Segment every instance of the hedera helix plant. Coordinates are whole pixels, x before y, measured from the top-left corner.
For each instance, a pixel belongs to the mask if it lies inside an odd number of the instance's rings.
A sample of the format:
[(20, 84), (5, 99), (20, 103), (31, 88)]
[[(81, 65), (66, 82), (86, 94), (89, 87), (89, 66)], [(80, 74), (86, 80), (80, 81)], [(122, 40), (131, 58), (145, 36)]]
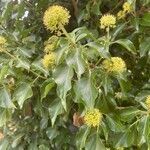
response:
[(50, 0), (40, 1), (24, 1), (9, 1), (0, 3), (1, 10), (0, 25), (0, 150), (57, 150), (74, 150), (78, 149), (93, 150), (150, 150), (150, 56), (149, 29), (150, 15), (147, 10), (150, 0), (144, 1), (127, 0), (129, 1), (92, 0), (83, 2), (71, 0), (74, 8), (74, 14), (66, 1), (56, 3)]

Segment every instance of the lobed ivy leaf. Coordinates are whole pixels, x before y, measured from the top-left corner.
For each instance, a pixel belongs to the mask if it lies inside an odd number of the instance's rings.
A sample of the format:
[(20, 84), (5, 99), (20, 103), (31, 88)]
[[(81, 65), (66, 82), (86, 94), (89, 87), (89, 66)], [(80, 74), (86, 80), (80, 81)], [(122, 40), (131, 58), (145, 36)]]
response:
[(77, 75), (79, 79), (84, 72), (85, 70), (85, 62), (82, 55), (82, 50), (78, 48), (74, 49), (73, 50), (73, 51), (68, 57), (66, 60), (66, 61), (69, 67), (70, 66), (71, 68), (71, 66), (76, 70), (74, 71), (78, 74)]
[(53, 74), (55, 82), (56, 82), (57, 86), (57, 93), (59, 97), (61, 100), (63, 106), (65, 110), (67, 110), (66, 97), (67, 92), (71, 89), (71, 80), (73, 76), (73, 69), (70, 67), (64, 65), (60, 65), (62, 66), (59, 66), (55, 69)]
[(148, 37), (144, 39), (145, 40), (141, 42), (139, 46), (140, 54), (141, 57), (145, 56), (150, 50), (150, 37)]
[(150, 120), (149, 122), (150, 117), (147, 115), (146, 115), (141, 118), (137, 127), (138, 133), (138, 143), (141, 145), (146, 142), (148, 141), (148, 137), (150, 133), (149, 134), (149, 130)]
[(34, 61), (31, 65), (32, 68), (37, 70), (38, 71), (39, 71), (45, 75), (46, 76), (48, 76), (49, 73), (48, 70), (45, 70), (42, 64), (42, 63), (41, 59), (38, 59)]
[(90, 77), (86, 78), (84, 77), (77, 81), (74, 89), (76, 94), (76, 98), (78, 99), (82, 99), (83, 103), (89, 108), (93, 108), (95, 104), (95, 99), (96, 99), (98, 95), (98, 91), (97, 90), (93, 84)]
[(2, 82), (4, 78), (5, 75), (7, 74), (8, 70), (9, 67), (6, 65), (5, 65), (1, 68), (0, 73), (0, 82)]
[(56, 138), (56, 136), (60, 135), (59, 134), (59, 131), (55, 128), (49, 127), (46, 131), (46, 133), (49, 139), (52, 140)]
[(128, 131), (126, 132), (119, 137), (117, 142), (115, 146), (118, 147), (128, 147), (132, 145), (134, 140), (133, 138), (134, 134), (132, 131)]
[(11, 117), (11, 113), (10, 109), (8, 109), (0, 108), (0, 127), (4, 126), (5, 124), (6, 126), (7, 121), (9, 121)]
[(86, 143), (85, 150), (106, 150), (106, 149), (103, 143), (102, 142), (102, 141), (97, 134), (94, 134), (90, 136), (89, 137)]
[(78, 149), (81, 149), (85, 147), (86, 141), (88, 136), (90, 132), (90, 128), (85, 126), (82, 126), (76, 136), (76, 145)]
[(115, 43), (116, 43), (122, 46), (128, 50), (130, 52), (134, 54), (136, 54), (136, 50), (134, 44), (128, 39), (119, 39), (119, 40), (112, 42)]
[(2, 88), (1, 90), (0, 88), (0, 107), (7, 108), (15, 108), (15, 106), (12, 101), (11, 98), (10, 94), (6, 88)]
[(55, 99), (51, 104), (48, 110), (49, 110), (49, 113), (51, 117), (51, 121), (53, 127), (54, 125), (54, 124), (58, 115), (63, 113), (63, 107), (61, 102), (60, 99)]
[(111, 116), (111, 117), (107, 115), (106, 118), (106, 124), (108, 125), (109, 129), (115, 132), (121, 132), (125, 130), (124, 126), (122, 125), (120, 121), (115, 118)]
[(94, 42), (89, 42), (89, 43), (85, 45), (89, 47), (90, 47), (96, 50), (102, 58), (109, 58), (110, 57), (110, 53), (105, 49), (104, 45)]
[(112, 34), (112, 40), (114, 40), (122, 31), (125, 27), (126, 25), (126, 23), (122, 23), (124, 24), (119, 25), (114, 31)]
[(15, 102), (16, 100), (19, 105), (21, 109), (22, 108), (25, 101), (26, 100), (32, 97), (33, 93), (32, 89), (30, 84), (28, 83), (22, 82), (24, 83), (20, 83), (15, 91), (13, 95), (13, 99)]
[(55, 84), (54, 80), (50, 79), (48, 79), (42, 84), (41, 89), (41, 100), (46, 97), (51, 90), (55, 85)]

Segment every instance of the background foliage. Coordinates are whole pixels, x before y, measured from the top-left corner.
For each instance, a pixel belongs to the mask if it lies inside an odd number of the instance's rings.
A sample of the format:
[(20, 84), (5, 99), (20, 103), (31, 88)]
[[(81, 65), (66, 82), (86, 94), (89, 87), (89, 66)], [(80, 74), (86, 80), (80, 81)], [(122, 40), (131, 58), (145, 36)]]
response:
[[(150, 93), (150, 16), (149, 10), (150, 0), (129, 0), (133, 8), (133, 12), (127, 15), (125, 19), (118, 20), (115, 28), (110, 31), (111, 40), (108, 45), (105, 40), (106, 34), (105, 30), (99, 29), (99, 18), (106, 13), (110, 13), (115, 15), (121, 10), (124, 0), (86, 0), (82, 1), (52, 0), (31, 0), (14, 1), (0, 1), (0, 34), (6, 38), (8, 43), (7, 52), (0, 54), (0, 129), (4, 136), (0, 144), (0, 150), (25, 150), (41, 150), (58, 149), (71, 150), (75, 149), (98, 150), (121, 150), (125, 149), (134, 150), (146, 150), (150, 149), (150, 117), (145, 104), (145, 99)], [(70, 11), (71, 15), (70, 23), (66, 28), (72, 40), (76, 42), (76, 47), (73, 47), (68, 39), (63, 35), (59, 37), (59, 41), (55, 50), (57, 58), (55, 68), (47, 70), (42, 66), (42, 60), (44, 53), (44, 42), (53, 34), (46, 30), (43, 24), (43, 14), (49, 5), (58, 4), (64, 6)], [(126, 73), (118, 75), (110, 75), (103, 70), (102, 65), (102, 61), (111, 56), (117, 56), (122, 58), (128, 67)], [(92, 107), (98, 108), (104, 116), (98, 131), (96, 128), (88, 128), (81, 120), (86, 110)]]

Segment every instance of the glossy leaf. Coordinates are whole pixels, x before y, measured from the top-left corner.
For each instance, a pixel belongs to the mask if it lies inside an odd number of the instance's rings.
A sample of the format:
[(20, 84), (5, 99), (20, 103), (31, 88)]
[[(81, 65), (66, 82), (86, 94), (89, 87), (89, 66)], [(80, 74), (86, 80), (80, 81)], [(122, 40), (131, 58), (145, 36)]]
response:
[(92, 79), (88, 78), (81, 78), (80, 80), (76, 82), (75, 88), (74, 88), (76, 93), (77, 99), (82, 99), (83, 103), (85, 103), (86, 106), (90, 108), (93, 108), (95, 104), (95, 99), (97, 98), (98, 94), (98, 92), (94, 85), (93, 86)]
[(150, 39), (150, 38), (146, 38), (145, 40), (144, 38), (144, 41), (140, 43), (140, 56), (142, 57), (146, 55), (150, 50), (150, 41), (149, 43)]
[(57, 93), (61, 100), (63, 106), (65, 110), (67, 109), (66, 96), (67, 92), (71, 89), (71, 80), (73, 76), (73, 69), (66, 66), (61, 66), (57, 67), (54, 71), (54, 79), (57, 85)]
[(80, 129), (78, 133), (76, 138), (77, 140), (76, 144), (78, 149), (81, 149), (85, 147), (86, 142), (88, 135), (90, 131), (90, 128), (83, 126), (85, 127), (80, 128)]
[(54, 100), (54, 101), (49, 108), (49, 113), (51, 117), (52, 126), (53, 126), (55, 122), (58, 115), (63, 113), (63, 107), (60, 100), (58, 99)]
[(15, 107), (11, 99), (11, 98), (10, 94), (6, 88), (2, 88), (4, 89), (0, 89), (0, 107), (7, 108), (14, 108)]
[(136, 50), (134, 44), (128, 39), (120, 39), (114, 42), (115, 43), (119, 44), (125, 48), (130, 52), (134, 54), (136, 53)]
[(15, 102), (16, 100), (19, 105), (21, 109), (22, 108), (25, 101), (26, 100), (32, 97), (33, 94), (32, 89), (29, 83), (21, 83), (16, 90), (13, 96), (13, 99)]
[(102, 140), (100, 139), (98, 135), (94, 134), (95, 135), (90, 136), (86, 143), (85, 150), (106, 150), (106, 149), (103, 143), (102, 144)]
[(71, 54), (70, 55), (68, 59), (67, 57), (67, 61), (66, 59), (68, 65), (71, 67), (71, 66), (76, 70), (74, 71), (78, 74), (77, 75), (79, 79), (84, 72), (85, 70), (85, 62), (82, 55), (82, 50), (78, 48), (76, 50), (75, 48)]

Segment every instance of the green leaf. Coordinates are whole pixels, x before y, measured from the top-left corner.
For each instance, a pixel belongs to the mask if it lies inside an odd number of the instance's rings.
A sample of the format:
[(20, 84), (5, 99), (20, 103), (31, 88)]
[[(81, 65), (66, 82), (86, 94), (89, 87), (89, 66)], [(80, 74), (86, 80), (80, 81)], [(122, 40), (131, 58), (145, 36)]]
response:
[(119, 44), (125, 48), (130, 52), (134, 54), (136, 53), (136, 50), (134, 44), (128, 39), (120, 39), (112, 43), (115, 43)]
[(58, 134), (59, 136), (59, 133), (57, 129), (55, 128), (50, 127), (50, 128), (47, 129), (46, 132), (47, 135), (50, 140), (53, 140)]
[(2, 88), (4, 89), (0, 89), (0, 107), (7, 108), (14, 108), (15, 107), (12, 101), (11, 100), (10, 94), (7, 90), (6, 88)]
[(102, 85), (104, 89), (106, 95), (109, 93), (113, 92), (112, 81), (110, 77), (109, 78), (108, 74), (106, 74), (102, 76)]
[[(91, 12), (96, 15), (97, 15), (97, 16), (101, 14), (100, 10), (100, 6), (102, 5), (99, 5), (103, 2), (100, 0), (98, 0), (94, 2), (91, 8)], [(89, 0), (89, 2), (90, 2), (90, 1)]]
[(90, 108), (93, 108), (95, 104), (95, 99), (96, 99), (98, 95), (98, 91), (97, 90), (93, 84), (90, 78), (82, 78), (78, 81), (77, 81), (74, 89), (76, 94), (76, 98), (78, 99), (82, 99), (86, 106)]
[(126, 25), (126, 23), (122, 23), (124, 24), (119, 25), (115, 30), (113, 33), (112, 38), (113, 41), (118, 35), (119, 34), (120, 34), (125, 27)]
[(0, 71), (0, 82), (2, 82), (4, 78), (5, 74), (6, 75), (8, 71), (8, 66), (6, 64), (5, 67), (4, 65)]
[(84, 26), (82, 27), (77, 28), (72, 31), (72, 35), (75, 37), (75, 41), (78, 42), (82, 40), (83, 39), (88, 37), (93, 39), (93, 36), (91, 32)]
[(97, 134), (96, 134), (89, 136), (89, 137), (86, 143), (85, 150), (106, 150), (105, 146), (104, 145), (101, 140)]
[(14, 93), (13, 98), (14, 101), (17, 101), (18, 105), (19, 103), (20, 108), (22, 108), (25, 100), (30, 99), (28, 98), (32, 97), (33, 94), (32, 89), (29, 83), (28, 83), (22, 82), (24, 83), (20, 83)]
[(140, 120), (137, 128), (138, 130), (138, 140), (140, 145), (141, 145), (146, 142), (148, 141), (148, 137), (150, 133), (149, 132), (149, 122), (150, 124), (149, 120), (149, 116), (147, 115), (143, 116)]
[(76, 139), (76, 144), (78, 149), (81, 149), (85, 147), (86, 140), (90, 132), (90, 128), (85, 126), (82, 126), (77, 134)]
[(47, 128), (48, 124), (49, 117), (47, 116), (49, 115), (43, 114), (43, 116), (40, 122), (40, 128), (43, 129)]
[(90, 42), (87, 44), (85, 45), (88, 46), (91, 48), (95, 49), (99, 54), (102, 58), (109, 58), (110, 57), (110, 53), (107, 51), (105, 49), (104, 45), (94, 42)]
[(39, 150), (49, 150), (49, 147), (48, 147), (43, 144), (39, 146)]
[(85, 62), (81, 53), (83, 51), (81, 49), (75, 48), (77, 49), (73, 49), (73, 51), (69, 56), (66, 61), (69, 66), (71, 67), (71, 66), (76, 70), (74, 71), (78, 74), (77, 75), (79, 79), (84, 72), (85, 70)]
[(41, 100), (46, 97), (51, 90), (55, 85), (55, 84), (54, 80), (50, 79), (46, 80), (42, 85), (41, 90)]
[(10, 144), (7, 139), (6, 139), (1, 142), (3, 143), (0, 143), (0, 150), (8, 150), (8, 147)]
[(19, 145), (20, 144), (22, 139), (24, 135), (24, 133), (19, 133), (21, 134), (18, 134), (15, 136), (14, 137), (15, 140), (13, 141), (11, 146), (13, 147), (11, 148), (16, 148), (18, 144)]
[(149, 94), (150, 96), (150, 91), (148, 90), (143, 90), (141, 91), (136, 95), (135, 100), (139, 102), (142, 101), (146, 100), (146, 98)]
[[(123, 75), (121, 74), (117, 76), (118, 81), (121, 89), (122, 93), (126, 95), (131, 89), (131, 84), (128, 80), (124, 79), (126, 78), (122, 79), (124, 75), (123, 73)], [(122, 77), (122, 78), (121, 79), (121, 77)]]
[(28, 147), (28, 150), (38, 150), (37, 144), (38, 146), (37, 141), (37, 139), (35, 139), (34, 142), (31, 142)]
[(27, 70), (31, 69), (30, 68), (30, 64), (29, 60), (28, 60), (24, 58), (25, 59), (21, 58), (23, 59), (19, 59), (17, 62), (16, 67), (19, 68), (23, 68)]
[(59, 99), (55, 99), (52, 103), (49, 108), (49, 112), (51, 117), (52, 126), (53, 126), (55, 122), (58, 115), (63, 113), (64, 112), (62, 104), (60, 100)]
[(134, 144), (134, 142), (137, 137), (136, 138), (136, 134), (135, 131), (136, 133), (135, 127), (129, 130), (126, 130), (126, 132), (122, 134), (118, 137), (115, 139), (115, 143), (116, 141), (115, 146), (116, 148), (121, 147), (129, 147)]
[(108, 140), (109, 130), (105, 123), (103, 121), (101, 124), (101, 127), (103, 131), (103, 133), (105, 137), (106, 141)]
[(118, 110), (117, 114), (119, 114), (121, 120), (125, 121), (132, 120), (136, 115), (140, 113), (140, 110), (135, 107), (129, 107), (122, 109)]
[(11, 111), (8, 109), (6, 109), (0, 108), (0, 127), (3, 127), (1, 126), (6, 125), (7, 121), (9, 121), (11, 117)]
[(140, 53), (141, 58), (142, 57), (146, 55), (148, 51), (149, 53), (150, 49), (150, 37), (146, 38), (145, 37), (144, 41), (141, 42), (139, 47)]
[(111, 117), (107, 115), (106, 118), (106, 124), (108, 125), (109, 129), (115, 132), (122, 132), (124, 130), (124, 126), (120, 123), (120, 121), (115, 118)]
[(62, 47), (60, 47), (60, 48), (56, 50), (56, 57), (57, 55), (56, 59), (56, 63), (57, 65), (61, 62), (64, 57), (68, 52), (68, 44), (66, 47), (66, 45)]
[(59, 66), (54, 70), (54, 74), (53, 74), (55, 82), (56, 82), (57, 86), (57, 93), (60, 98), (62, 102), (62, 104), (65, 110), (67, 109), (66, 99), (66, 95), (67, 93), (71, 88), (71, 80), (73, 76), (73, 69), (67, 66)]
[(144, 6), (148, 5), (149, 7), (150, 1), (150, 0), (141, 0)]
[(150, 12), (146, 12), (148, 13), (145, 13), (140, 21), (140, 25), (143, 26), (145, 26), (150, 27)]
[(47, 75), (49, 74), (47, 70), (45, 70), (42, 64), (41, 58), (40, 60), (38, 60), (40, 59), (36, 60), (32, 63), (31, 67), (32, 67), (37, 70), (44, 74), (45, 76), (49, 76)]

